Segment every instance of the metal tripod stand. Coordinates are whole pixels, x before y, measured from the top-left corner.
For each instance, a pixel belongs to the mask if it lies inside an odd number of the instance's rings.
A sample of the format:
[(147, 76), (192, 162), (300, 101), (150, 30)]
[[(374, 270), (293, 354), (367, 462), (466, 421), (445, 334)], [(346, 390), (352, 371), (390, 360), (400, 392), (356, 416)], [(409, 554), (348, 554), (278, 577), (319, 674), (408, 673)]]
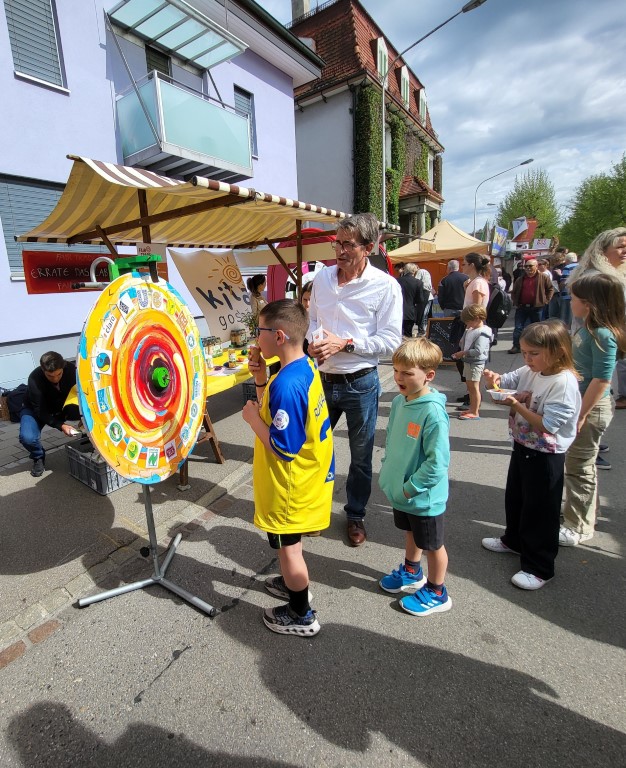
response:
[(162, 565), (159, 565), (156, 535), (150, 494), (151, 490), (149, 485), (143, 485), (143, 496), (150, 546), (150, 552), (152, 557), (154, 572), (151, 577), (90, 596), (78, 600), (78, 606), (82, 607), (133, 591), (154, 585), (158, 585), (177, 595), (188, 603), (212, 617), (218, 613), (217, 609), (165, 578), (166, 572), (171, 562), (182, 537), (179, 532), (171, 543), (165, 555)]

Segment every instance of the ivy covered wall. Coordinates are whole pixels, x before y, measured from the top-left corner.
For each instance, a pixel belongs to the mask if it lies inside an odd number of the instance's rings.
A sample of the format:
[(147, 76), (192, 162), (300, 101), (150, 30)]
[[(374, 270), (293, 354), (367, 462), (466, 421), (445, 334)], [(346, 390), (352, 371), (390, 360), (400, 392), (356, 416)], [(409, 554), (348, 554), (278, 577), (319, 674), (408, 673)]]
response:
[(439, 154), (435, 156), (434, 164), (433, 183), (433, 188), (437, 193), (442, 194), (442, 167), (443, 163), (442, 160), (442, 156), (443, 155)]
[[(387, 211), (384, 218), (382, 212), (382, 191), (381, 187), (382, 167), (381, 92), (369, 84), (358, 87), (356, 96), (355, 121), (355, 187), (354, 191), (355, 211), (360, 212), (371, 211), (379, 218), (395, 224), (399, 224), (399, 196), (402, 179), (409, 172), (428, 183), (428, 146), (407, 129), (402, 119), (393, 113), (387, 113), (387, 121), (391, 134), (391, 157), (387, 158), (386, 183)], [(434, 189), (441, 194), (442, 155), (436, 155), (434, 169)], [(394, 240), (387, 243), (388, 249), (396, 248), (398, 243)]]
[(375, 88), (366, 85), (359, 88), (356, 97), (355, 118), (354, 177), (354, 199), (356, 212), (373, 212), (380, 220), (382, 216), (382, 162), (381, 95)]

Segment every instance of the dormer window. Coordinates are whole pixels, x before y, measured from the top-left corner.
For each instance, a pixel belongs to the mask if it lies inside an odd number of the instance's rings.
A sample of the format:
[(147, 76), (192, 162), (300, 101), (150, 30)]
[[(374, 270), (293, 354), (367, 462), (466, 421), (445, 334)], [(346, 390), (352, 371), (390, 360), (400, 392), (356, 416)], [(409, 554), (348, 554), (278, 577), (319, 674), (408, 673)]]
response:
[(408, 109), (409, 103), (410, 93), (409, 78), (408, 69), (406, 65), (403, 65), (400, 72), (401, 88), (401, 96), (404, 104)]
[(377, 70), (382, 79), (387, 74), (388, 68), (388, 53), (386, 43), (383, 37), (377, 38)]
[(427, 106), (425, 90), (422, 88), (419, 92), (419, 114), (422, 121), (426, 121), (426, 116)]
[(427, 107), (425, 90), (422, 88), (419, 92), (419, 116), (424, 123), (426, 120), (426, 115)]

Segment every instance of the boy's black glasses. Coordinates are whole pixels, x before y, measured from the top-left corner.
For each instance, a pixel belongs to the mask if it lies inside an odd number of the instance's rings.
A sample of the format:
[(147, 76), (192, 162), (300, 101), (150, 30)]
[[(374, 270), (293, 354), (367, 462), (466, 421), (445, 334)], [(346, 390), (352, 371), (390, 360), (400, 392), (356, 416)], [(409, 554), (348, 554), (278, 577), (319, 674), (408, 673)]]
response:
[[(275, 332), (282, 329), (271, 328), (267, 327), (262, 327), (258, 326), (254, 328), (253, 334), (255, 338), (259, 338), (261, 330), (262, 331)], [(289, 336), (286, 335), (288, 334), (284, 334), (285, 338), (285, 339), (289, 340)]]

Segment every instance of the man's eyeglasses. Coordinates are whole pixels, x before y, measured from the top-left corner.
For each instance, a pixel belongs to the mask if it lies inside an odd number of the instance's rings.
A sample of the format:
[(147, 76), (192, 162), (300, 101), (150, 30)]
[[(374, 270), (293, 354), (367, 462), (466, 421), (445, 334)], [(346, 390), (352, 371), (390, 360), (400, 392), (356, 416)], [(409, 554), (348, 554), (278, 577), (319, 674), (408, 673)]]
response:
[(344, 250), (347, 252), (352, 252), (358, 247), (363, 247), (367, 244), (363, 243), (356, 243), (353, 241), (343, 241), (335, 240), (332, 245), (335, 251), (340, 251)]
[[(254, 328), (253, 334), (255, 338), (259, 338), (261, 331), (276, 332), (283, 329), (270, 328), (268, 327), (262, 327), (258, 326)], [(286, 340), (288, 340), (291, 338), (283, 331), (282, 331)]]
[(522, 268), (527, 269), (532, 269), (537, 268), (538, 265), (536, 264), (527, 264)]

